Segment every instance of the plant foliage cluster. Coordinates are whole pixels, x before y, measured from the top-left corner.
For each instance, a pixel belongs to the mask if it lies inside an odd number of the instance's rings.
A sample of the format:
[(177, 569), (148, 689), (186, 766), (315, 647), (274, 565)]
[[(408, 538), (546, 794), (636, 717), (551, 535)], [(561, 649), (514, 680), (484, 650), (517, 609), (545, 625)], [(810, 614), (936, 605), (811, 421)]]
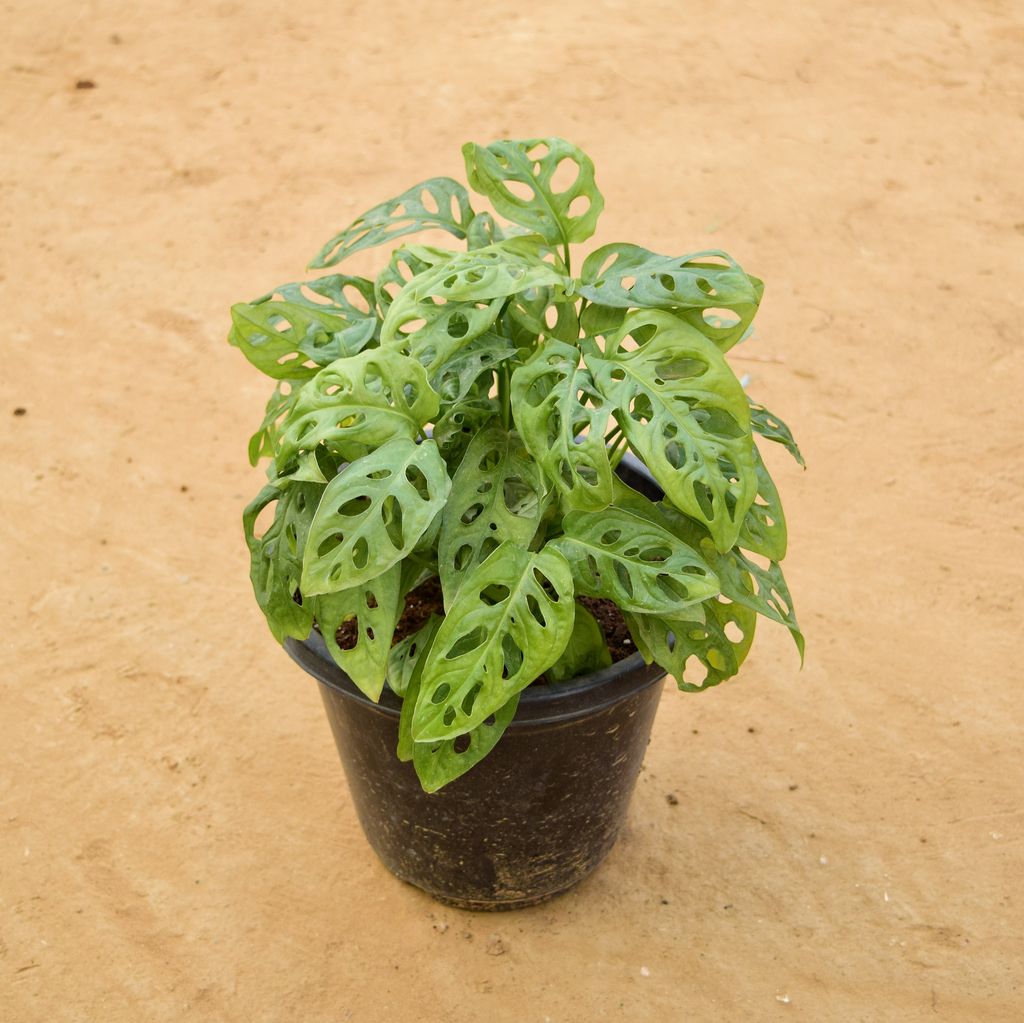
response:
[[(603, 202), (589, 157), (561, 138), (465, 145), (467, 182), (495, 211), (475, 211), (466, 187), (449, 178), (433, 178), (366, 212), (324, 245), (309, 268), (324, 271), (368, 247), (398, 242), (376, 280), (335, 272), (283, 287), (232, 309), (231, 343), (278, 384), (248, 450), (252, 464), (269, 457), (268, 482), (243, 514), (256, 598), (276, 639), (305, 639), (316, 622), (332, 657), (369, 698), (378, 699), (386, 682), (403, 701), (399, 755), (412, 761), (426, 790), (436, 790), (488, 754), (515, 713), (520, 692), (544, 672), (555, 683), (611, 662), (600, 630), (577, 596), (608, 598), (621, 609), (639, 651), (694, 692), (735, 675), (750, 646), (758, 614), (787, 626), (802, 653), (803, 643), (781, 568), (788, 535), (779, 495), (754, 442), (754, 433), (801, 456), (786, 425), (748, 397), (724, 356), (748, 334), (764, 287), (722, 251), (669, 257), (624, 242), (601, 246), (573, 272), (572, 246), (592, 236)], [(392, 639), (408, 593), (430, 577), (440, 577), (446, 612), (397, 645)], [(627, 449), (649, 469), (665, 497), (654, 502), (626, 485), (615, 472)], [(439, 229), (466, 243), (460, 251), (397, 241), (423, 229)], [(341, 648), (335, 632), (353, 618), (356, 642)]]

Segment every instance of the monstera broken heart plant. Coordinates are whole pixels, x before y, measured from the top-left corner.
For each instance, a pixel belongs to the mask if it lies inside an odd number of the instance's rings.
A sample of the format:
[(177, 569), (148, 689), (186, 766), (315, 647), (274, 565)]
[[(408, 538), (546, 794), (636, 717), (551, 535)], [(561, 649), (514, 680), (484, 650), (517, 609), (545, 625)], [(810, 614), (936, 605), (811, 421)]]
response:
[[(319, 681), (367, 835), (396, 874), (464, 905), (521, 904), (552, 893), (593, 866), (610, 845), (632, 788), (665, 672), (685, 691), (700, 691), (735, 675), (748, 652), (758, 614), (780, 623), (804, 646), (779, 564), (787, 548), (780, 497), (755, 444), (754, 433), (801, 456), (786, 425), (745, 394), (725, 355), (749, 333), (763, 285), (721, 251), (666, 257), (626, 242), (603, 245), (576, 265), (572, 246), (591, 237), (603, 205), (589, 157), (563, 139), (547, 138), (463, 147), (468, 182), (493, 208), (485, 212), (454, 179), (432, 178), (364, 213), (323, 247), (310, 268), (324, 271), (360, 251), (430, 228), (454, 236), (460, 249), (399, 243), (375, 280), (336, 272), (284, 286), (232, 309), (231, 343), (278, 384), (249, 448), (251, 462), (269, 457), (268, 482), (243, 514), (255, 595), (273, 634)], [(614, 664), (594, 612), (623, 624), (638, 651)], [(463, 876), (479, 860), (476, 878), (446, 887), (435, 875), (456, 849)], [(560, 873), (550, 849), (568, 847), (574, 863)], [(596, 828), (589, 851), (572, 852), (582, 833)], [(413, 849), (425, 829), (435, 845)], [(614, 806), (595, 809), (595, 789)]]

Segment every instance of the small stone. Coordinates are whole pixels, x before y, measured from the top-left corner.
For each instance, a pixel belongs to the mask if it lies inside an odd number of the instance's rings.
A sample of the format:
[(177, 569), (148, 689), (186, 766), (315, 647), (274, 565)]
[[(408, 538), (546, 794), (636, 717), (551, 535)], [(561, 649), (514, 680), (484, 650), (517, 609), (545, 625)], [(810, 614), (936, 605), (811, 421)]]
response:
[(646, 966), (640, 966), (640, 972), (641, 976), (646, 977), (650, 977), (650, 969)]
[(500, 935), (496, 934), (492, 934), (488, 938), (485, 951), (488, 955), (495, 956), (505, 955), (508, 950)]
[(679, 804), (679, 800), (677, 796), (673, 793), (668, 793), (665, 797), (667, 803), (671, 806), (675, 806)]
[(75, 84), (75, 90), (90, 90), (96, 88), (96, 83), (90, 79), (78, 79)]
[(14, 407), (13, 414), (16, 417), (21, 417), (27, 415), (27, 408), (18, 406), (20, 407)]

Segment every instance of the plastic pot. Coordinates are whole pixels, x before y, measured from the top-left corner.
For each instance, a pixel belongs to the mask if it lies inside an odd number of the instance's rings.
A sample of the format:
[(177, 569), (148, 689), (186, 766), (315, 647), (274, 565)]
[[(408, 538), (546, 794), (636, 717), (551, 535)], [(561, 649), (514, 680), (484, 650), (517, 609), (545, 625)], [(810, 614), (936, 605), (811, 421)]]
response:
[[(649, 739), (665, 674), (657, 665), (646, 666), (638, 653), (594, 674), (554, 686), (530, 686), (522, 693), (515, 718), (489, 756), (435, 794), (424, 793), (410, 763), (399, 762), (396, 753), (401, 702), (386, 688), (379, 703), (370, 702), (332, 661), (316, 631), (305, 642), (286, 641), (288, 654), (317, 681), (359, 819), (370, 844), (390, 872), (447, 904), (467, 909), (496, 910), (529, 906), (563, 892), (590, 874), (610, 851), (621, 829)], [(619, 471), (636, 489), (652, 490), (639, 469), (627, 465)]]

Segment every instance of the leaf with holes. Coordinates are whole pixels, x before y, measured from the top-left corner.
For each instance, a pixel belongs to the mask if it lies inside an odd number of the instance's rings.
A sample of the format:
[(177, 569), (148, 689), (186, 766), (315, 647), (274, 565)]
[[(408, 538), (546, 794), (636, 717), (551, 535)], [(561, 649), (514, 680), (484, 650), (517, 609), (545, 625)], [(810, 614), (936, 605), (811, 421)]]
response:
[[(308, 532), (324, 487), (310, 483), (290, 483), (284, 486), (266, 485), (243, 512), (243, 526), (250, 557), (250, 576), (257, 602), (264, 614), (273, 635), (281, 643), (286, 637), (305, 639), (309, 634), (313, 617), (309, 602), (297, 603), (295, 597), (300, 585), (303, 554)], [(259, 515), (276, 501), (274, 520), (261, 536), (256, 537), (256, 526)]]
[(432, 378), (430, 382), (440, 398), (442, 410), (457, 406), (472, 396), (486, 397), (494, 381), (494, 372), (504, 363), (517, 357), (519, 351), (508, 339), (492, 333), (485, 333), (451, 357)]
[(482, 248), (506, 239), (531, 233), (527, 229), (514, 224), (498, 224), (489, 212), (479, 212), (470, 224), (467, 233), (467, 245), (470, 250)]
[(622, 610), (643, 613), (679, 614), (688, 607), (719, 594), (718, 581), (703, 557), (668, 531), (641, 517), (613, 506), (594, 512), (570, 511), (563, 520), (565, 535), (550, 542), (549, 546), (559, 550), (571, 565), (576, 593), (610, 599)]
[(443, 506), (451, 486), (445, 467), (434, 441), (414, 442), (406, 438), (395, 438), (345, 467), (327, 486), (310, 527), (303, 563), (301, 588), (303, 595), (317, 595), (354, 587), (376, 577), (409, 555)]
[(779, 493), (755, 444), (754, 450), (755, 468), (758, 484), (757, 496), (747, 512), (738, 537), (737, 546), (776, 561), (781, 561), (785, 556), (787, 548), (787, 530), (785, 517)]
[(381, 345), (398, 347), (409, 353), (434, 373), (457, 351), (492, 327), (508, 297), (529, 289), (566, 281), (564, 276), (542, 259), (543, 249), (538, 239), (514, 238), (488, 247), (457, 255), (449, 261), (430, 268), (412, 279), (389, 306), (381, 331)]
[(751, 423), (753, 430), (766, 439), (782, 445), (802, 467), (806, 467), (804, 459), (789, 427), (780, 419), (763, 406), (751, 401), (750, 405)]
[(280, 431), (284, 420), (296, 402), (300, 389), (296, 382), (284, 381), (278, 384), (266, 406), (264, 417), (259, 427), (249, 440), (248, 453), (250, 464), (256, 466), (260, 459), (264, 457), (274, 459), (277, 455)]
[(513, 372), (511, 386), (513, 412), (517, 428), (530, 451), (548, 478), (558, 489), (567, 508), (595, 509), (607, 506), (612, 499), (612, 475), (605, 438), (610, 412), (609, 404), (595, 386), (589, 369), (580, 365), (580, 351), (574, 346), (558, 341), (547, 341), (530, 360)]
[(499, 406), (497, 400), (490, 398), (471, 398), (449, 409), (436, 423), (432, 435), (450, 471), (454, 472), (461, 463), (468, 445), (477, 432), (494, 423), (499, 422)]
[(613, 663), (602, 629), (594, 617), (581, 603), (577, 602), (573, 630), (568, 644), (560, 657), (544, 672), (549, 682), (556, 683), (567, 681), (607, 668)]
[(374, 286), (375, 301), (384, 317), (394, 300), (405, 286), (414, 278), (432, 267), (449, 261), (458, 254), (452, 250), (418, 245), (399, 248), (392, 255), (386, 268), (377, 276)]
[(464, 186), (450, 178), (441, 177), (424, 180), (403, 193), (368, 210), (357, 218), (351, 225), (331, 238), (309, 264), (310, 269), (322, 269), (335, 265), (353, 253), (391, 241), (399, 237), (427, 229), (442, 229), (458, 238), (465, 238), (467, 229), (474, 217), (468, 194)]
[(464, 579), (503, 542), (511, 541), (524, 548), (528, 547), (537, 531), (547, 502), (547, 490), (542, 475), (517, 434), (495, 426), (475, 434), (452, 481), (451, 492), (443, 513), (438, 543), (438, 564), (446, 605), (450, 607)]
[(571, 571), (563, 555), (549, 547), (533, 554), (507, 541), (465, 579), (443, 622), (429, 654), (413, 720), (413, 738), (419, 743), (453, 738), (472, 729), (500, 708), (557, 660), (571, 637), (575, 608)]
[[(403, 762), (412, 762), (414, 754), (414, 743), (412, 735), (412, 721), (420, 689), (420, 684), (426, 659), (443, 619), (435, 615), (431, 615), (427, 622), (415, 635), (417, 652), (410, 656), (406, 654), (401, 666), (403, 675), (408, 674), (405, 682), (398, 730), (397, 756)], [(389, 686), (391, 683), (390, 666), (389, 668)]]
[[(736, 541), (744, 517), (755, 496), (757, 486), (747, 400), (741, 385), (716, 347), (698, 332), (664, 311), (640, 311), (629, 314), (618, 332), (610, 338), (607, 352), (602, 356), (595, 345), (588, 346), (586, 360), (600, 392), (614, 405), (614, 415), (632, 449), (642, 458), (672, 503), (709, 528), (719, 550), (729, 550)], [(645, 340), (636, 350), (627, 350), (621, 343), (640, 332)], [(729, 471), (723, 471), (721, 459), (728, 461)]]
[[(641, 308), (670, 310), (714, 342), (725, 352), (742, 338), (757, 311), (763, 292), (763, 282), (747, 274), (725, 252), (711, 251), (676, 258), (661, 256), (635, 245), (614, 243), (597, 249), (586, 258), (581, 271), (579, 293), (592, 302), (595, 310)], [(611, 312), (590, 313), (589, 327), (612, 325), (616, 317)]]
[(468, 181), (472, 188), (489, 199), (500, 214), (540, 235), (550, 243), (567, 246), (571, 242), (584, 241), (592, 235), (604, 204), (603, 198), (595, 183), (593, 162), (580, 149), (561, 138), (550, 137), (517, 141), (499, 141), (485, 147), (469, 142), (463, 148)]
[[(387, 673), (389, 654), (395, 629), (403, 605), (400, 584), (403, 566), (396, 564), (380, 575), (361, 584), (333, 593), (326, 593), (310, 598), (316, 620), (327, 648), (333, 660), (368, 698), (376, 702), (380, 697)], [(338, 642), (337, 633), (342, 624), (354, 619), (355, 644), (342, 648)]]
[(279, 444), (278, 460), (282, 465), (300, 451), (312, 451), (322, 444), (345, 460), (351, 461), (395, 437), (415, 438), (422, 426), (434, 418), (439, 410), (438, 396), (431, 388), (423, 367), (414, 360), (394, 350), (372, 349), (351, 358), (339, 360), (319, 372), (315, 378), (304, 385), (285, 421)]
[(405, 696), (419, 660), (429, 646), (442, 620), (440, 616), (431, 614), (427, 620), (418, 630), (407, 636), (392, 647), (387, 659), (387, 682), (390, 689), (398, 696)]

